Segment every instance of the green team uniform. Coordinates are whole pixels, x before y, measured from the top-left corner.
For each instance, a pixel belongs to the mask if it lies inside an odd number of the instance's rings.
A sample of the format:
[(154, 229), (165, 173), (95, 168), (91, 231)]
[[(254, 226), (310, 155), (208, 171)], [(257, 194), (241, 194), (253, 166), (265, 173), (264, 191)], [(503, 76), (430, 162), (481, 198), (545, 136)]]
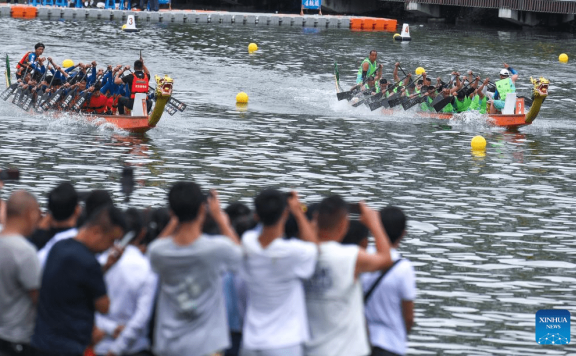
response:
[(370, 88), (367, 83), (366, 85), (365, 83), (364, 88), (365, 90), (369, 90), (375, 93), (380, 93), (381, 89), (378, 83), (375, 83), (375, 88)]
[(498, 110), (502, 110), (505, 105), (505, 100), (508, 94), (516, 92), (516, 89), (514, 83), (511, 78), (507, 78), (500, 80), (495, 83), (499, 96), (500, 100), (494, 100), (494, 105)]
[(439, 112), (444, 113), (454, 113), (455, 111), (453, 105), (450, 103), (449, 103)]
[(467, 96), (466, 96), (463, 101), (458, 100), (458, 98), (455, 98), (454, 102), (455, 104), (455, 112), (460, 113), (469, 110), (470, 104), (471, 106), (472, 100)]
[(485, 96), (481, 101), (479, 95), (475, 95), (471, 102), (470, 107), (471, 110), (479, 111), (482, 114), (486, 114), (487, 111), (486, 106), (487, 99)]
[(369, 66), (366, 77), (369, 77), (375, 74), (375, 73), (378, 68), (378, 64), (379, 63), (375, 62), (374, 63), (370, 62), (369, 58), (366, 58), (361, 64), (358, 71), (357, 76), (357, 82), (355, 83), (359, 84), (363, 82), (362, 78), (363, 68), (363, 64), (367, 62)]
[(433, 112), (435, 111), (431, 105), (433, 101), (433, 99), (428, 96), (424, 102), (420, 104), (420, 107), (422, 111), (429, 111)]

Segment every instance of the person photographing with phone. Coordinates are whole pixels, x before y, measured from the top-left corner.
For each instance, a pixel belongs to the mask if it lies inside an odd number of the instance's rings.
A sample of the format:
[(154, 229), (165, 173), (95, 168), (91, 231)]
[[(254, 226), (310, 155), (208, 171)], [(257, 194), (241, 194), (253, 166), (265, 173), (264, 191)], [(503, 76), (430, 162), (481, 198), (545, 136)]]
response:
[(306, 304), (312, 338), (305, 345), (306, 356), (364, 356), (370, 353), (365, 324), (362, 289), (359, 279), (361, 273), (377, 271), (388, 267), (392, 264), (390, 254), (390, 243), (377, 213), (362, 202), (351, 207), (358, 207), (361, 222), (366, 225), (374, 237), (377, 252), (373, 254), (367, 253), (365, 249), (355, 245), (342, 245), (341, 242), (349, 228), (349, 206), (339, 195), (333, 195), (322, 200), (314, 217), (317, 226), (320, 252), (314, 275), (305, 283), (306, 293)]

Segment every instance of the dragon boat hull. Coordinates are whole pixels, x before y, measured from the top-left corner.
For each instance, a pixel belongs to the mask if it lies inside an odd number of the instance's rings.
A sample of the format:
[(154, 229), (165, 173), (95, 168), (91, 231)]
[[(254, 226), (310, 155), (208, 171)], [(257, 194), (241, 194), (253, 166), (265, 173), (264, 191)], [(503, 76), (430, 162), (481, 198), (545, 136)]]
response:
[[(500, 127), (504, 127), (510, 129), (515, 129), (524, 126), (532, 124), (530, 123), (526, 122), (526, 117), (524, 113), (520, 114), (509, 115), (495, 114), (482, 114), (487, 119), (488, 123), (494, 126)], [(431, 113), (421, 112), (417, 115), (424, 117), (449, 120), (453, 118), (455, 114), (445, 113)]]
[(144, 133), (154, 128), (157, 125), (149, 125), (149, 116), (141, 116), (119, 115), (91, 115), (87, 117), (88, 121), (93, 122), (98, 122), (103, 123), (98, 119), (104, 119), (106, 122), (131, 133), (140, 134)]

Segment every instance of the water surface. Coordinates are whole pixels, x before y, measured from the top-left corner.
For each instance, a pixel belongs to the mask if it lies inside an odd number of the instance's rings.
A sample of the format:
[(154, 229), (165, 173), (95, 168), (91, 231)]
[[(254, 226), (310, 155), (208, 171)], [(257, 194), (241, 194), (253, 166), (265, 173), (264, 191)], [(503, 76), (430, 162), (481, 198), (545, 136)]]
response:
[[(392, 34), (277, 27), (141, 24), (143, 31), (138, 35), (121, 33), (119, 22), (71, 22), (3, 19), (0, 25), (2, 54), (17, 60), (39, 40), (46, 45), (46, 54), (57, 60), (96, 61), (100, 64), (132, 64), (141, 49), (151, 73), (169, 75), (175, 79), (175, 96), (189, 105), (185, 112), (163, 117), (157, 128), (140, 138), (106, 125), (97, 126), (72, 116), (56, 119), (44, 116), (28, 116), (8, 103), (0, 102), (0, 167), (13, 166), (22, 170), (22, 180), (3, 189), (3, 198), (15, 189), (26, 188), (39, 195), (45, 207), (45, 194), (57, 183), (68, 178), (80, 189), (109, 188), (120, 205), (125, 206), (118, 182), (123, 165), (135, 166), (138, 186), (129, 205), (140, 207), (164, 205), (168, 187), (177, 180), (191, 179), (219, 191), (224, 204), (237, 199), (249, 203), (260, 188), (273, 185), (297, 190), (306, 202), (313, 202), (330, 193), (342, 194), (348, 201), (365, 200), (376, 209), (392, 203), (401, 207), (409, 217), (409, 231), (401, 249), (417, 268), (416, 324), (410, 337), (410, 354), (511, 355), (566, 355), (576, 351), (573, 346), (540, 347), (535, 343), (534, 326), (537, 309), (562, 308), (574, 311), (576, 235), (574, 228), (576, 166), (573, 81), (576, 76), (575, 66), (558, 64), (558, 55), (576, 46), (573, 36), (464, 28), (413, 26), (411, 44), (393, 43)], [(410, 111), (389, 116), (336, 101), (332, 62), (339, 63), (343, 87), (352, 86), (359, 63), (371, 49), (377, 49), (388, 79), (397, 60), (407, 72), (421, 65), (433, 76), (446, 77), (451, 70), (472, 71), (494, 79), (504, 60), (520, 72), (519, 92), (530, 92), (529, 76), (543, 76), (551, 80), (550, 94), (534, 124), (515, 133), (488, 126), (485, 120), (473, 114), (449, 121), (422, 119)], [(470, 152), (470, 139), (481, 134), (489, 141), (485, 156)], [(251, 98), (246, 112), (235, 108), (234, 97), (240, 91), (246, 91)], [(248, 56), (247, 44), (255, 41), (261, 50)]]

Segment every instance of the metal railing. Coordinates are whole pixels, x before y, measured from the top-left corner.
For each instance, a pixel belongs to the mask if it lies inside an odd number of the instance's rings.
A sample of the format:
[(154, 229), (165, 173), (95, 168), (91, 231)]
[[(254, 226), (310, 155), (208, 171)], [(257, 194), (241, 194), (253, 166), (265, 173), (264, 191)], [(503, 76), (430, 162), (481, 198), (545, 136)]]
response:
[(486, 8), (501, 8), (524, 11), (548, 13), (567, 14), (576, 14), (576, 1), (563, 1), (541, 0), (380, 0), (383, 1), (398, 1), (408, 3), (417, 3), (439, 5)]

